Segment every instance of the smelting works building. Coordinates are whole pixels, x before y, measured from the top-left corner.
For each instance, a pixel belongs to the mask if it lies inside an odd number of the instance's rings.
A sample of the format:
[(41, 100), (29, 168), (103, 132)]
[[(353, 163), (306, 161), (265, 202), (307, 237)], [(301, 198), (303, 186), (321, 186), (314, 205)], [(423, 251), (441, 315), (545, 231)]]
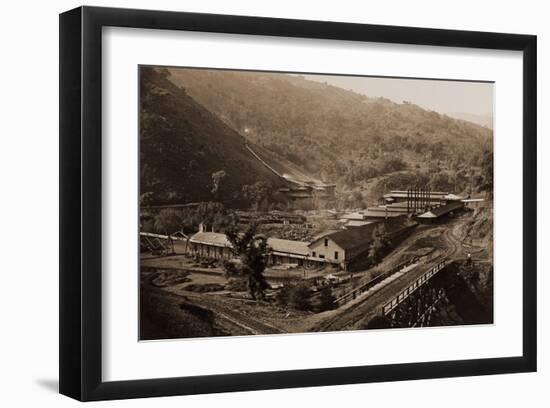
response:
[[(198, 256), (220, 260), (228, 260), (234, 257), (232, 250), (232, 245), (225, 234), (221, 233), (200, 231), (190, 237), (187, 252), (189, 255)], [(268, 238), (267, 243), (271, 249), (268, 263), (272, 264), (293, 263), (302, 264), (309, 256), (308, 242), (297, 241), (274, 238)]]
[[(306, 264), (310, 266), (329, 264), (337, 265), (346, 270), (349, 264), (357, 258), (366, 256), (371, 244), (375, 237), (374, 231), (379, 225), (383, 226), (383, 233), (391, 236), (404, 231), (414, 226), (400, 221), (389, 220), (385, 222), (373, 222), (365, 225), (329, 232), (316, 238), (311, 242), (298, 241), (274, 238), (268, 238), (267, 243), (271, 249), (268, 262), (271, 265), (275, 264), (294, 263), (301, 265)], [(224, 233), (206, 232), (202, 230), (190, 237), (187, 248), (187, 254), (221, 260), (228, 260), (233, 257), (231, 244)]]

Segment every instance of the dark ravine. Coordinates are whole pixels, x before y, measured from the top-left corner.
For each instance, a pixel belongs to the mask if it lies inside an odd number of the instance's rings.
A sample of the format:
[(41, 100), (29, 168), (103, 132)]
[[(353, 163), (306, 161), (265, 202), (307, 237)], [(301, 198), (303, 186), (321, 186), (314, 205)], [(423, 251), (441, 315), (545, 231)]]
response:
[(376, 316), (368, 322), (363, 322), (363, 328), (371, 329), (378, 328), (404, 328), (419, 324), (415, 316), (418, 305), (428, 305), (433, 304), (435, 307), (428, 320), (424, 325), (429, 326), (441, 326), (487, 324), (493, 323), (493, 269), (489, 264), (478, 263), (467, 261), (454, 261), (437, 274), (426, 284), (411, 295), (397, 308), (395, 312), (387, 316)]
[(184, 301), (181, 297), (142, 282), (140, 293), (140, 340), (174, 339), (188, 337), (206, 337), (223, 336), (228, 334), (215, 324), (215, 315), (209, 310)]

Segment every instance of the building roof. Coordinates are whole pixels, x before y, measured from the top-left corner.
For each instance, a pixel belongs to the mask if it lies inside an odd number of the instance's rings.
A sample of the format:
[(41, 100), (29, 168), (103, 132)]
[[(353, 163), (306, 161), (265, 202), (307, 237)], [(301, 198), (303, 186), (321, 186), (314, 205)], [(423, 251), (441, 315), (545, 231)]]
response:
[(204, 244), (222, 247), (230, 247), (232, 246), (228, 239), (226, 235), (222, 233), (208, 232), (198, 232), (190, 237), (190, 242), (195, 243)]
[(311, 240), (310, 243), (320, 240), (320, 239), (339, 231), (341, 230), (339, 229), (328, 229), (314, 235)]
[[(268, 246), (272, 249), (272, 251), (284, 254), (294, 254), (296, 255), (307, 256), (309, 251), (308, 246), (308, 242), (297, 241), (274, 238), (268, 238), (267, 241)], [(232, 245), (228, 240), (226, 235), (222, 233), (208, 232), (199, 232), (190, 237), (190, 242), (195, 243), (221, 247), (227, 247), (231, 249)]]
[[(453, 201), (462, 199), (463, 197), (456, 195), (452, 193), (435, 191), (430, 191), (428, 195), (428, 200), (442, 200)], [(415, 199), (406, 192), (408, 191), (395, 190), (388, 193), (383, 196), (386, 200), (390, 200), (392, 201), (396, 198), (406, 199), (411, 198)], [(422, 191), (419, 196), (425, 199), (422, 195)]]
[[(344, 250), (356, 250), (362, 247), (368, 247), (373, 239), (373, 233), (378, 225), (384, 225), (384, 233), (391, 234), (401, 230), (405, 225), (402, 221), (396, 220), (389, 220), (382, 223), (380, 222), (373, 222), (363, 226), (354, 228), (344, 229), (338, 231), (325, 236), (324, 238), (329, 238)], [(310, 246), (324, 237), (322, 237), (310, 243)]]
[(445, 200), (451, 201), (455, 201), (462, 200), (463, 198), (463, 197), (450, 193), (445, 196)]
[(344, 214), (339, 218), (342, 220), (364, 220), (365, 216), (364, 215), (364, 211), (358, 211), (356, 212), (348, 213)]
[(460, 200), (465, 203), (476, 202), (482, 202), (486, 200), (483, 198), (467, 198), (465, 199)]
[(294, 254), (298, 255), (307, 256), (309, 252), (308, 242), (289, 240), (274, 238), (268, 238), (267, 242), (269, 247), (275, 252), (285, 254)]
[[(407, 190), (394, 190), (389, 193), (385, 194), (384, 193), (384, 197), (389, 197), (406, 198), (409, 196)], [(430, 191), (429, 194), (430, 197), (442, 197), (449, 194), (448, 192)], [(411, 190), (412, 194), (413, 190)]]
[(425, 213), (418, 216), (418, 218), (427, 219), (433, 218), (437, 218), (463, 206), (462, 202), (458, 201), (453, 201), (448, 204), (441, 206), (433, 208), (429, 211)]
[(405, 211), (397, 210), (393, 209), (395, 210), (388, 209), (386, 212), (386, 209), (382, 207), (372, 207), (374, 208), (369, 208), (365, 211), (364, 212), (364, 216), (366, 217), (377, 218), (388, 218), (399, 217), (405, 214), (406, 214), (406, 209)]
[(345, 224), (345, 227), (359, 227), (367, 225), (377, 221), (372, 220), (368, 221), (362, 220), (356, 220), (350, 219), (352, 220), (348, 220)]
[[(330, 239), (343, 249), (348, 250), (369, 244), (372, 240), (373, 232), (377, 224), (378, 223), (373, 223), (360, 227), (340, 230), (324, 237)], [(311, 243), (310, 245), (317, 241), (317, 240)]]

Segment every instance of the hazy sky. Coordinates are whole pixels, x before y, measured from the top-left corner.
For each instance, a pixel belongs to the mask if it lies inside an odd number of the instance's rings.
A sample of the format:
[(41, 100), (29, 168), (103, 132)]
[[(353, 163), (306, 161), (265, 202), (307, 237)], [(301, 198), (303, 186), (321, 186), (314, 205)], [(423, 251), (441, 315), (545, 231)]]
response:
[(493, 112), (493, 83), (487, 83), (434, 80), (381, 78), (377, 77), (356, 77), (317, 75), (303, 75), (308, 79), (323, 82), (372, 97), (384, 97), (398, 103), (408, 101), (427, 109), (450, 115), (458, 113), (487, 116), (492, 118)]

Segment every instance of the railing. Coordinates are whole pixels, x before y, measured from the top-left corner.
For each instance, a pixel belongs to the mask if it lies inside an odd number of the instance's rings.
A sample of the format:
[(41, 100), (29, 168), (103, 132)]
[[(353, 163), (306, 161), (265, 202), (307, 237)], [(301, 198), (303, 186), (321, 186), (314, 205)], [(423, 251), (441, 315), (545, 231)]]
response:
[(446, 266), (447, 262), (445, 259), (436, 265), (428, 271), (418, 278), (410, 285), (402, 291), (395, 297), (384, 305), (382, 309), (383, 315), (387, 315), (401, 303), (421, 286), (425, 284), (432, 277), (440, 271)]
[(187, 240), (187, 237), (182, 234), (183, 235), (176, 235), (179, 233), (177, 233), (170, 235), (157, 234), (153, 233), (143, 232), (139, 232), (140, 237), (144, 237), (155, 238), (163, 240), (167, 240), (171, 239), (176, 241)]
[(338, 305), (342, 305), (356, 298), (361, 294), (367, 291), (371, 288), (377, 284), (381, 282), (395, 273), (412, 264), (418, 260), (414, 257), (401, 263), (392, 269), (383, 273), (380, 275), (370, 280), (358, 287), (343, 295), (335, 300)]
[(437, 303), (442, 299), (446, 292), (442, 289), (440, 289), (435, 299), (429, 306), (425, 308), (424, 312), (420, 315), (412, 325), (411, 327), (417, 327), (420, 323), (420, 327), (423, 327), (427, 320), (429, 325), (429, 323), (431, 314), (436, 308)]

